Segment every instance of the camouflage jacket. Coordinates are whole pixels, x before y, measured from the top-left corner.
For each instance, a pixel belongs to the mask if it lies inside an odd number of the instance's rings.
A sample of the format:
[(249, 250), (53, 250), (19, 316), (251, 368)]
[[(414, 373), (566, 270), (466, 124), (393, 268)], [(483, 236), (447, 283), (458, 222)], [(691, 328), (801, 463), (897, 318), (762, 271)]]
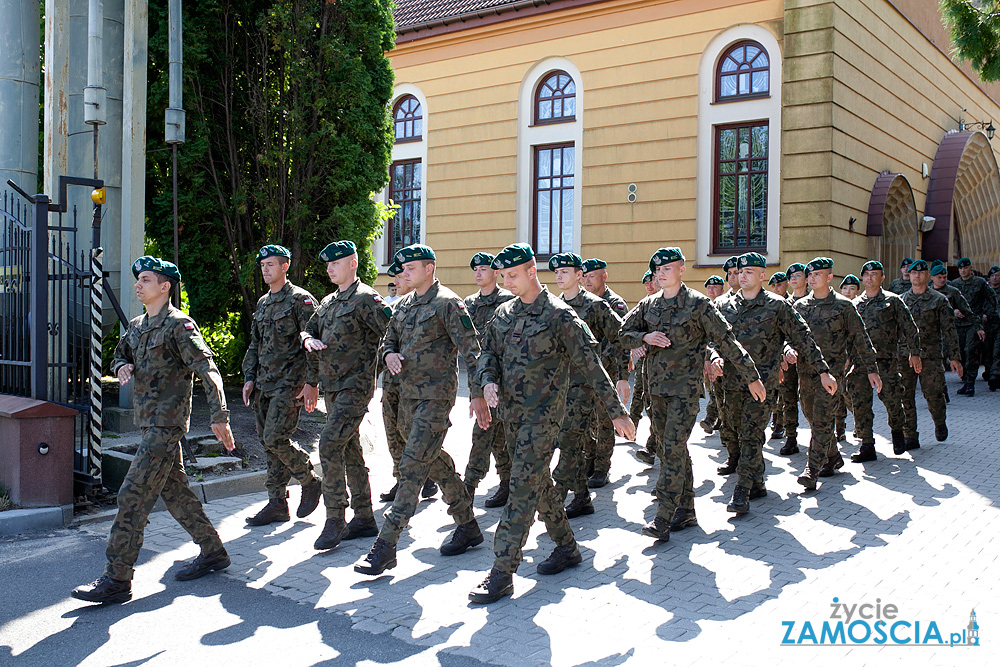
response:
[(918, 353), (920, 346), (919, 333), (905, 304), (899, 296), (881, 289), (875, 297), (868, 297), (864, 291), (852, 301), (862, 320), (878, 359), (891, 359), (898, 355), (905, 356)]
[(325, 297), (306, 325), (306, 332), (326, 345), (326, 349), (308, 353), (309, 368), (307, 383), (314, 386), (320, 380), (326, 392), (355, 389), (370, 397), (374, 391), (376, 359), (380, 342), (392, 312), (378, 292), (356, 278), (346, 289), (339, 289)]
[(285, 389), (300, 389), (305, 382), (308, 371), (308, 362), (301, 335), (316, 308), (314, 297), (303, 289), (288, 282), (276, 293), (267, 293), (258, 300), (251, 327), (250, 344), (244, 358), (242, 368), (245, 381), (254, 382), (257, 389), (263, 392)]
[[(382, 373), (382, 382), (383, 390), (387, 387), (398, 383), (398, 376), (392, 374), (385, 366), (383, 350), (384, 342), (384, 336), (382, 341), (381, 341), (376, 363), (376, 375)], [(401, 297), (397, 297), (395, 301), (391, 303), (389, 307), (394, 315), (398, 305), (403, 299), (405, 295)]]
[(488, 331), (478, 365), (478, 377), (481, 385), (496, 383), (499, 387), (499, 418), (505, 422), (522, 423), (559, 422), (563, 419), (572, 370), (578, 371), (585, 378), (612, 419), (628, 414), (599, 358), (597, 342), (586, 324), (577, 316), (572, 307), (544, 289), (530, 305), (516, 298), (500, 306)]
[[(598, 336), (601, 347), (602, 362), (612, 380), (616, 382), (622, 379), (628, 379), (630, 358), (628, 350), (612, 340), (602, 341)], [(627, 302), (623, 298), (606, 286), (604, 292), (599, 296), (611, 306), (613, 312), (623, 321), (628, 312)]]
[(907, 306), (919, 331), (920, 347), (919, 355), (922, 359), (935, 360), (941, 359), (943, 351), (947, 353), (949, 359), (960, 359), (961, 357), (953, 310), (945, 297), (929, 287), (923, 294), (916, 294), (911, 289), (901, 296)]
[[(994, 316), (998, 310), (997, 297), (984, 278), (975, 275), (966, 280), (959, 278), (948, 283), (957, 288), (965, 298), (974, 313), (979, 316), (977, 320), (982, 325), (982, 316)], [(969, 326), (972, 322), (963, 322), (960, 318), (956, 324), (963, 326)]]
[[(610, 378), (628, 378), (629, 370), (628, 362), (630, 354), (618, 343), (618, 335), (622, 321), (608, 301), (588, 292), (581, 288), (576, 297), (568, 300), (563, 296), (561, 298), (574, 309), (578, 317), (586, 322), (597, 341), (601, 351), (614, 350), (610, 355), (602, 355), (602, 365), (613, 362), (616, 364), (614, 368), (604, 367)], [(571, 381), (574, 386), (589, 384), (585, 376), (577, 372), (572, 374)]]
[(480, 350), (477, 331), (462, 299), (436, 279), (422, 296), (412, 291), (399, 302), (386, 333), (381, 354), (383, 358), (390, 353), (397, 353), (403, 356), (402, 369), (397, 377), (401, 398), (455, 401), (458, 385), (457, 355), (461, 353), (467, 365), (468, 381), (471, 398), (482, 397), (481, 387), (475, 380), (475, 371)]
[(474, 294), (466, 297), (464, 301), (469, 315), (479, 335), (479, 342), (482, 347), (488, 325), (492, 320), (499, 305), (515, 297), (512, 293), (497, 286), (489, 295), (483, 295), (478, 291)]
[(666, 349), (647, 345), (646, 360), (646, 385), (651, 395), (693, 397), (702, 393), (704, 377), (704, 364), (709, 343), (714, 343), (735, 374), (743, 378), (745, 385), (761, 379), (749, 354), (737, 340), (730, 326), (707, 297), (682, 284), (680, 291), (676, 297), (668, 299), (663, 297), (662, 291), (644, 298), (626, 316), (619, 337), (624, 347), (628, 349), (644, 346), (643, 335), (661, 330), (669, 339), (671, 344)]
[[(844, 377), (844, 370), (849, 356), (856, 366), (866, 373), (877, 372), (876, 354), (861, 318), (851, 300), (832, 290), (824, 299), (817, 298), (813, 292), (795, 301), (794, 306), (808, 325), (816, 341), (831, 372), (838, 378)], [(810, 366), (808, 359), (800, 359), (799, 363), (805, 368), (819, 372), (823, 372)]]
[(886, 290), (901, 296), (903, 294), (910, 289), (910, 282), (899, 277), (891, 281)]
[(928, 288), (936, 291), (942, 294), (948, 301), (951, 308), (960, 312), (964, 317), (955, 316), (956, 326), (975, 326), (977, 331), (982, 329), (982, 318), (973, 311), (965, 297), (959, 289), (950, 283), (947, 283), (939, 290), (928, 283)]
[[(749, 353), (754, 362), (768, 393), (776, 392), (779, 384), (779, 373), (785, 340), (820, 373), (829, 369), (806, 324), (796, 310), (782, 297), (762, 289), (753, 299), (746, 300), (741, 292), (735, 292), (726, 299), (718, 298), (714, 304), (732, 328), (737, 340)], [(731, 391), (745, 389), (746, 383), (740, 384), (739, 377), (723, 373), (724, 388)], [(713, 345), (713, 357), (717, 355)]]
[(127, 331), (116, 347), (111, 369), (114, 374), (125, 364), (134, 364), (133, 377), (135, 423), (140, 429), (156, 426), (189, 428), (193, 381), (193, 374), (197, 374), (202, 381), (211, 412), (211, 423), (227, 423), (229, 414), (223, 389), (222, 377), (212, 358), (212, 354), (193, 319), (168, 303), (156, 316), (141, 315), (130, 321)]

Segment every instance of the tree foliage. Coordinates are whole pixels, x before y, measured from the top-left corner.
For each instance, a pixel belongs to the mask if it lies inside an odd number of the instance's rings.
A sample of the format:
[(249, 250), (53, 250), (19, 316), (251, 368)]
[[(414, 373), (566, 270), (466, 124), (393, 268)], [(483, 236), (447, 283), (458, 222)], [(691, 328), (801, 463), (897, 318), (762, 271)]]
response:
[[(323, 267), (315, 257), (332, 240), (349, 239), (358, 244), (362, 278), (371, 282), (377, 274), (369, 248), (381, 232), (388, 211), (370, 196), (386, 185), (393, 137), (388, 107), (393, 87), (393, 72), (385, 53), (395, 45), (390, 0), (202, 0), (184, 5), (184, 101), (187, 112), (187, 137), (179, 152), (180, 263), (195, 318), (220, 324), (239, 312), (242, 331), (246, 331), (256, 301), (264, 289), (254, 255), (263, 244), (280, 242), (294, 252), (290, 279), (320, 296), (330, 289)], [(147, 232), (161, 248), (172, 248), (172, 206), (171, 155), (162, 140), (163, 115), (168, 101), (166, 0), (150, 2)]]
[(954, 55), (961, 60), (969, 61), (982, 80), (988, 82), (1000, 82), (1000, 0), (939, 0), (944, 22), (950, 33)]

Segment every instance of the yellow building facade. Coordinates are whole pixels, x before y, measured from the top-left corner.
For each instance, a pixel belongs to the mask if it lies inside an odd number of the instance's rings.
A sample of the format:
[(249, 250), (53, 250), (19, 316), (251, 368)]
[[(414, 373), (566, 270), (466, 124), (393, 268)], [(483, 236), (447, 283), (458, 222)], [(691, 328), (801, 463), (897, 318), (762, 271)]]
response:
[[(767, 256), (770, 271), (823, 254), (834, 257), (836, 274), (856, 273), (869, 256), (885, 260), (890, 278), (904, 255), (953, 260), (968, 254), (981, 270), (1000, 261), (1000, 183), (992, 143), (981, 130), (1000, 115), (999, 95), (949, 58), (947, 36), (931, 0), (441, 0), (397, 1), (397, 47), (389, 54), (397, 74), (393, 112), (397, 138), (389, 188), (381, 195), (401, 206), (374, 253), (383, 272), (396, 246), (425, 242), (438, 252), (440, 280), (463, 295), (476, 291), (468, 263), (474, 253), (521, 240), (549, 252), (569, 250), (608, 261), (611, 286), (633, 304), (645, 294), (639, 282), (653, 250), (678, 244), (688, 259), (687, 282), (697, 287), (731, 255), (753, 249)], [(383, 273), (377, 285), (384, 292), (389, 280)]]

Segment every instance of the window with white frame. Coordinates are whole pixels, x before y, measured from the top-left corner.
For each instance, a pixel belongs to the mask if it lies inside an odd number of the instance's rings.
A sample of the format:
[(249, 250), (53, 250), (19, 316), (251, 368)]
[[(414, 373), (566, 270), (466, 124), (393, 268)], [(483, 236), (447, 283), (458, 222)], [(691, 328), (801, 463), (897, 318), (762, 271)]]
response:
[(420, 90), (412, 84), (400, 84), (396, 89), (391, 111), (393, 124), (394, 145), (392, 149), (392, 160), (389, 170), (389, 183), (380, 196), (382, 200), (395, 206), (395, 213), (387, 223), (381, 241), (375, 244), (374, 252), (378, 265), (382, 269), (387, 268), (397, 250), (410, 244), (423, 242), (426, 231), (425, 188), (427, 149), (427, 121), (426, 100)]

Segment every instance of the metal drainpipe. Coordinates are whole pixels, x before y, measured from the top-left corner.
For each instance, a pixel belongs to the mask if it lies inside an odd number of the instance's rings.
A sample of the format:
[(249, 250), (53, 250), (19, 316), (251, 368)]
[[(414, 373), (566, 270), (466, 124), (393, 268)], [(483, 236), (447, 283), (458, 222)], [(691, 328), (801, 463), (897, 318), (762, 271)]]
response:
[[(168, 0), (168, 21), (169, 39), (168, 43), (169, 105), (165, 114), (165, 141), (172, 149), (173, 213), (174, 263), (178, 265), (179, 257), (178, 183), (177, 173), (178, 167), (178, 146), (185, 142), (185, 112), (183, 108), (183, 55), (182, 0)], [(178, 285), (174, 291), (173, 299), (175, 307), (180, 307), (180, 289)]]

